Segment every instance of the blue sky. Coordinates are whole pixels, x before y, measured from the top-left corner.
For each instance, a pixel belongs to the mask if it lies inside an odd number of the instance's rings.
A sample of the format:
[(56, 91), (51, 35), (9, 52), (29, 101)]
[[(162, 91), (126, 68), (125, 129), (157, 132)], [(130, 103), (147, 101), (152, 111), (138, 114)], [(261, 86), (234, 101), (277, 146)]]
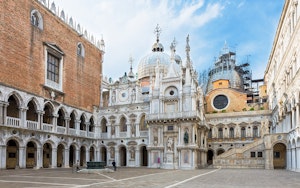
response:
[(163, 45), (166, 53), (170, 54), (169, 46), (175, 37), (177, 43), (176, 52), (185, 61), (185, 41), (188, 34), (190, 35), (191, 56), (195, 69), (199, 72), (206, 70), (213, 65), (214, 59), (218, 56), (224, 45), (225, 41), (231, 50), (236, 51), (238, 64), (249, 60), (253, 76), (253, 79), (263, 78), (265, 68), (267, 64), (279, 20), (284, 4), (284, 0), (193, 0), (189, 1), (179, 0), (54, 0), (57, 6), (78, 23), (99, 39), (103, 36), (106, 47), (103, 68), (103, 75), (115, 79), (122, 76), (126, 72), (128, 72), (130, 66), (129, 61), (130, 55), (134, 59), (133, 66), (135, 72), (140, 59), (151, 51), (151, 47), (156, 38), (154, 30), (158, 23), (162, 30), (160, 37), (160, 41)]

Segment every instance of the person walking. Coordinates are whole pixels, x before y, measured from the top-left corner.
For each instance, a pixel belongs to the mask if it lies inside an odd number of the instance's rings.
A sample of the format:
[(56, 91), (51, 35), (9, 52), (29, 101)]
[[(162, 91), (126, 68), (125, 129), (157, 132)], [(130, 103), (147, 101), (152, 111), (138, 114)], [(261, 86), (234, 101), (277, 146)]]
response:
[(115, 172), (116, 170), (116, 162), (114, 160), (112, 163), (114, 170)]

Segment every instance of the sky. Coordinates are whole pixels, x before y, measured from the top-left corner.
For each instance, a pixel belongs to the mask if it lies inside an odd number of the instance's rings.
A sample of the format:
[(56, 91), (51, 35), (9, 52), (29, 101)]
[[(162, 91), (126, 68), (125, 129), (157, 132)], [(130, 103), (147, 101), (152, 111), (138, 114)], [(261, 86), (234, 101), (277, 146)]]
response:
[(103, 66), (103, 75), (115, 79), (123, 76), (125, 72), (129, 73), (130, 67), (129, 58), (133, 57), (133, 71), (136, 72), (138, 64), (142, 58), (151, 52), (151, 48), (156, 40), (155, 28), (158, 24), (161, 29), (160, 42), (164, 47), (166, 53), (170, 55), (170, 44), (175, 39), (177, 43), (176, 48), (176, 52), (185, 62), (186, 56), (185, 48), (187, 35), (189, 35), (190, 43), (190, 55), (194, 68), (200, 73), (213, 66), (215, 58), (219, 56), (221, 51), (226, 43), (229, 49), (236, 52), (237, 65), (249, 61), (253, 79), (259, 79), (263, 78), (265, 69), (268, 61), (279, 20), (284, 4), (284, 0), (53, 0), (49, 0), (50, 4), (54, 1), (56, 5), (60, 10), (64, 10), (65, 14), (83, 27), (97, 39), (103, 38), (105, 42), (105, 52)]

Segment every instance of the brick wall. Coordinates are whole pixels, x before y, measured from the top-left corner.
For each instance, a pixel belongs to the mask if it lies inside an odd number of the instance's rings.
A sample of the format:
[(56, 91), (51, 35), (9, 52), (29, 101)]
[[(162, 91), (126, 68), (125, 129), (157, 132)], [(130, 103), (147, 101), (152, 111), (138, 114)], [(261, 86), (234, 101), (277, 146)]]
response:
[[(1, 65), (0, 72), (0, 83), (9, 86), (46, 98), (50, 98), (50, 92), (49, 88), (44, 87), (45, 83), (45, 47), (44, 42), (55, 43), (64, 52), (63, 61), (64, 59), (63, 76), (63, 92), (56, 92), (56, 101), (91, 112), (93, 105), (99, 106), (100, 102), (100, 88), (101, 80), (100, 76), (102, 72), (102, 60), (101, 51), (84, 38), (78, 35), (78, 33), (61, 20), (37, 1), (33, 0), (24, 0), (20, 1), (12, 0), (6, 0), (1, 2), (0, 10), (1, 14), (0, 21), (0, 29), (1, 33), (0, 44), (0, 61)], [(43, 30), (31, 24), (30, 15), (32, 9), (36, 9), (41, 13), (43, 20)], [(78, 58), (77, 53), (77, 45), (80, 41), (85, 49), (85, 55), (84, 59)]]

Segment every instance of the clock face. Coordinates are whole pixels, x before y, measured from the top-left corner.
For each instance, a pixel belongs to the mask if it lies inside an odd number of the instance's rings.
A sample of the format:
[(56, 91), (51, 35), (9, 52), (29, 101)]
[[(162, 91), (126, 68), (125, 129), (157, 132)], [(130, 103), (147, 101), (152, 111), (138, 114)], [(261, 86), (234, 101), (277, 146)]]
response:
[(213, 105), (215, 108), (220, 110), (225, 108), (228, 104), (229, 101), (228, 100), (227, 96), (223, 95), (217, 95), (213, 100)]
[(122, 102), (126, 101), (128, 97), (128, 91), (126, 90), (121, 90), (119, 94), (119, 100)]

